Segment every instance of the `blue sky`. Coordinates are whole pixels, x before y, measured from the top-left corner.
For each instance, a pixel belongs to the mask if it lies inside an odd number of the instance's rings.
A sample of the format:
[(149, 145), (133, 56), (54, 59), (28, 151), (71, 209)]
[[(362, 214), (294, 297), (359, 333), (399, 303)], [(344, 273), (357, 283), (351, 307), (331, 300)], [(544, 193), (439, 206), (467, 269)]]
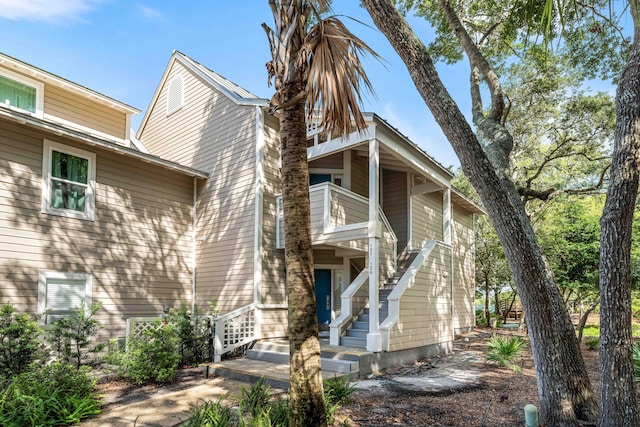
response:
[[(267, 77), (264, 65), (269, 58), (268, 44), (261, 23), (271, 25), (273, 20), (267, 0), (226, 1), (218, 0), (19, 0), (0, 0), (0, 24), (3, 36), (0, 40), (0, 51), (143, 110), (132, 122), (135, 130), (138, 126), (173, 50), (177, 49), (261, 97), (270, 98), (274, 91), (267, 86)], [(347, 20), (347, 25), (385, 59), (385, 65), (373, 60), (366, 60), (366, 68), (376, 91), (376, 97), (368, 96), (365, 101), (365, 110), (375, 112), (384, 118), (446, 166), (460, 164), (414, 86), (406, 69), (382, 34), (375, 29), (365, 10), (360, 7), (358, 0), (336, 0), (334, 4), (334, 13), (352, 17), (370, 26)], [(468, 114), (468, 69), (465, 62), (455, 67), (440, 67), (443, 80), (460, 102), (463, 113)], [(428, 26), (423, 20), (411, 19), (414, 28), (426, 41), (430, 34)]]

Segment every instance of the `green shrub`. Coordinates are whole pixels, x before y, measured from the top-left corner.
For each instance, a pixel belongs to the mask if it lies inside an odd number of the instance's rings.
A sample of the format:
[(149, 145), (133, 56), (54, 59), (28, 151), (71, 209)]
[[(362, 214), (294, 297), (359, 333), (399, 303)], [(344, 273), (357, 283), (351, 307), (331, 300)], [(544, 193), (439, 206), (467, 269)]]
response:
[(495, 362), (502, 366), (513, 368), (515, 371), (519, 371), (520, 367), (514, 363), (521, 355), (523, 349), (526, 345), (526, 342), (519, 337), (513, 336), (506, 338), (502, 338), (494, 336), (488, 340), (489, 351), (487, 353), (487, 361)]
[(55, 426), (72, 424), (100, 412), (100, 400), (95, 390), (95, 381), (90, 378), (88, 366), (77, 369), (73, 366), (59, 362), (46, 366), (31, 365), (30, 369), (4, 382), (0, 394), (0, 426)]
[(634, 377), (636, 382), (640, 382), (640, 342), (636, 342), (632, 347), (633, 353)]
[(83, 305), (74, 308), (71, 317), (55, 321), (47, 332), (46, 337), (54, 353), (60, 360), (75, 365), (77, 369), (90, 358), (91, 355), (99, 353), (104, 348), (104, 344), (100, 343), (96, 345), (92, 345), (92, 341), (102, 328), (97, 321), (93, 317), (101, 308), (101, 303), (93, 303), (87, 311)]
[(168, 316), (168, 323), (175, 327), (180, 340), (181, 363), (185, 365), (196, 365), (207, 359), (208, 353), (208, 343), (206, 339), (198, 339), (207, 336), (207, 325), (200, 316), (201, 312), (196, 305), (193, 317), (190, 313), (187, 305), (183, 303), (179, 309), (170, 309)]
[(594, 337), (590, 336), (585, 338), (584, 341), (585, 346), (590, 350), (597, 350), (599, 345), (599, 337)]
[(131, 340), (128, 351), (118, 348), (114, 341), (110, 341), (110, 347), (104, 361), (111, 365), (111, 369), (123, 378), (138, 384), (144, 383), (149, 381), (162, 382), (170, 381), (173, 377), (180, 361), (179, 348), (180, 339), (174, 327), (170, 325), (166, 326), (157, 325), (157, 327), (145, 331), (140, 339)]
[(43, 353), (39, 338), (41, 330), (36, 320), (28, 314), (17, 314), (15, 309), (10, 303), (6, 303), (0, 309), (0, 378), (8, 377), (19, 374), (25, 370), (29, 364), (41, 357)]
[(194, 405), (192, 405), (188, 415), (188, 420), (181, 426), (186, 427), (225, 427), (233, 425), (233, 413), (230, 407), (223, 406), (222, 399), (215, 401), (206, 401), (198, 402)]
[(350, 382), (349, 376), (343, 376), (341, 377), (330, 378), (324, 380), (324, 391), (325, 401), (327, 405), (337, 403), (342, 405), (349, 402), (354, 391), (356, 391), (356, 386)]
[(262, 377), (247, 390), (245, 387), (241, 386), (241, 394), (239, 402), (238, 401), (240, 411), (248, 415), (253, 418), (262, 412), (269, 402), (271, 396), (270, 387), (265, 381), (265, 377)]

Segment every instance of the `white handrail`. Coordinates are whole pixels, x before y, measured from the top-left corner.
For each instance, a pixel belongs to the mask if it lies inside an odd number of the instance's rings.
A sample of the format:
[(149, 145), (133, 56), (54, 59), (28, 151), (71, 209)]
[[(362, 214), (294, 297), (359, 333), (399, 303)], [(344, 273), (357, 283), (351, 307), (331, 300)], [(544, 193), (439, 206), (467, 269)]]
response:
[(225, 314), (219, 317), (215, 318), (214, 345), (214, 362), (219, 362), (222, 355), (251, 342), (259, 338), (258, 333), (259, 329), (257, 326), (257, 305), (253, 303)]
[(367, 269), (366, 269), (361, 271), (354, 281), (345, 289), (341, 296), (341, 312), (338, 318), (330, 323), (330, 345), (339, 345), (340, 337), (343, 331), (351, 320), (353, 316), (352, 309), (353, 298), (363, 285), (368, 282), (369, 274)]
[(382, 334), (383, 346), (384, 351), (390, 351), (390, 331), (398, 323), (400, 312), (400, 300), (404, 293), (413, 282), (417, 274), (435, 247), (439, 242), (430, 239), (419, 252), (405, 273), (397, 284), (387, 298), (388, 302), (388, 316), (380, 326), (380, 333)]

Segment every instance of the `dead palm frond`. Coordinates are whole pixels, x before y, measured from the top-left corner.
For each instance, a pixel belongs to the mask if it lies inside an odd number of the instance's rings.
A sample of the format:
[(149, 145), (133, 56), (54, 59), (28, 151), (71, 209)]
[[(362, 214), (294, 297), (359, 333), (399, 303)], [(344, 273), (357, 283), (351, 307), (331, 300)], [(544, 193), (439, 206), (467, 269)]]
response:
[(347, 29), (345, 25), (334, 15), (320, 20), (308, 31), (298, 57), (299, 67), (306, 71), (305, 79), (307, 96), (306, 105), (308, 120), (312, 119), (318, 109), (322, 119), (321, 126), (335, 137), (347, 134), (351, 131), (351, 117), (353, 117), (357, 130), (363, 130), (366, 126), (359, 106), (362, 101), (362, 88), (373, 94), (372, 85), (365, 72), (360, 59), (363, 53), (368, 53), (380, 60), (378, 55), (361, 40)]

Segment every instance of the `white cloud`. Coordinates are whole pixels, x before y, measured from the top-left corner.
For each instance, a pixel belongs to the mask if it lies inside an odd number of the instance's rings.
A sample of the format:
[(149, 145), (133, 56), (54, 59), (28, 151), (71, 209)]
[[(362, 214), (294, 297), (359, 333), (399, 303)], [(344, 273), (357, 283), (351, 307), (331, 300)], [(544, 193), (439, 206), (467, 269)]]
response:
[(18, 1), (14, 0), (0, 0), (0, 18), (4, 18), (14, 20), (41, 21), (55, 22), (61, 20), (76, 20), (83, 14), (95, 7), (101, 0), (22, 0)]
[(140, 6), (140, 9), (142, 14), (144, 18), (150, 21), (156, 21), (161, 20), (164, 18), (161, 12), (155, 9), (145, 6)]

